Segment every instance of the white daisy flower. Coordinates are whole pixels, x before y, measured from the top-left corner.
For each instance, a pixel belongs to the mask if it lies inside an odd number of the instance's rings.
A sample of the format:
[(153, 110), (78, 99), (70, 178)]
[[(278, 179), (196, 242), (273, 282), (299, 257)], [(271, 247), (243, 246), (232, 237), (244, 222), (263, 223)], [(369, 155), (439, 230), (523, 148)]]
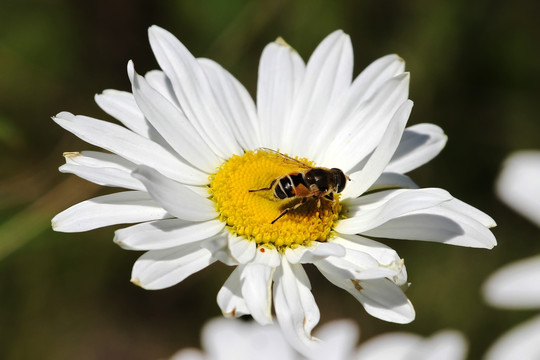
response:
[(454, 330), (442, 330), (426, 338), (420, 336), (412, 333), (401, 332), (391, 333), (380, 335), (362, 344), (355, 355), (352, 359), (361, 360), (385, 360), (389, 359), (394, 360), (462, 360), (466, 359), (467, 351), (468, 346), (466, 340), (462, 334)]
[(262, 326), (253, 321), (247, 321), (219, 318), (215, 318), (205, 323), (201, 333), (201, 344), (202, 350), (194, 348), (189, 348), (183, 349), (175, 353), (169, 360), (262, 360), (298, 360), (300, 355), (287, 343), (279, 327), (274, 325), (266, 326)]
[(240, 360), (265, 359), (296, 360), (441, 360), (464, 360), (467, 353), (467, 342), (461, 333), (451, 330), (440, 331), (429, 337), (425, 338), (412, 333), (402, 332), (388, 333), (374, 337), (357, 347), (359, 332), (357, 325), (351, 321), (345, 320), (337, 320), (325, 324), (316, 331), (316, 335), (323, 340), (315, 353), (305, 357), (293, 350), (287, 343), (278, 327), (274, 325), (266, 326), (261, 326), (254, 322), (249, 322), (219, 318), (207, 322), (203, 328), (201, 336), (202, 350), (191, 348), (183, 349), (174, 354), (169, 360), (227, 360), (231, 359)]
[[(159, 289), (171, 286), (218, 260), (235, 268), (216, 297), (225, 317), (249, 314), (260, 324), (272, 323), (272, 305), (282, 330), (297, 349), (308, 354), (315, 340), (310, 333), (319, 320), (319, 312), (302, 264), (313, 263), (329, 281), (351, 293), (373, 317), (404, 324), (414, 320), (414, 309), (402, 290), (408, 286), (405, 265), (395, 251), (372, 238), (389, 238), (432, 241), (464, 246), (491, 248), (497, 243), (488, 228), (496, 225), (489, 216), (451, 196), (447, 191), (434, 188), (420, 189), (405, 174), (434, 158), (444, 146), (447, 138), (439, 127), (431, 124), (420, 124), (404, 129), (413, 104), (408, 98), (409, 74), (404, 71), (404, 60), (393, 54), (377, 60), (352, 80), (353, 54), (349, 36), (338, 30), (324, 39), (306, 64), (281, 38), (267, 46), (261, 55), (256, 106), (243, 85), (212, 60), (196, 58), (170, 33), (154, 25), (149, 30), (150, 43), (162, 71), (152, 71), (143, 76), (136, 73), (132, 61), (127, 66), (133, 92), (107, 90), (95, 98), (101, 108), (125, 126), (65, 112), (53, 118), (62, 127), (91, 144), (109, 151), (68, 153), (60, 171), (72, 173), (98, 184), (128, 189), (79, 203), (57, 215), (52, 221), (55, 231), (79, 232), (115, 224), (141, 223), (116, 231), (114, 240), (125, 249), (148, 251), (133, 265), (132, 282), (146, 289)], [(325, 167), (314, 172), (309, 180), (308, 172), (314, 167)]]
[[(484, 284), (483, 289), (484, 298), (491, 305), (499, 308), (514, 309), (540, 309), (540, 254), (535, 256), (508, 264), (492, 274)], [(503, 168), (496, 182), (497, 193), (501, 199), (519, 213), (540, 226), (540, 151), (520, 151), (509, 156), (504, 163)], [(501, 336), (490, 348), (485, 356), (486, 360), (512, 359), (531, 360), (540, 358), (540, 314), (532, 319), (517, 326)]]

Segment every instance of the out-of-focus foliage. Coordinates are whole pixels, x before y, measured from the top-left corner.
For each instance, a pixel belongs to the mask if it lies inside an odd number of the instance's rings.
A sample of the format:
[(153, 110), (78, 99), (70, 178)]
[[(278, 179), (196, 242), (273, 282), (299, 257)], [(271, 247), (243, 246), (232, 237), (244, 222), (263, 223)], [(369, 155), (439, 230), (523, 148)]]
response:
[(412, 284), (408, 294), (417, 309), (417, 320), (409, 325), (390, 324), (369, 317), (352, 297), (327, 283), (317, 272), (309, 273), (324, 321), (349, 316), (360, 324), (363, 340), (383, 332), (403, 330), (426, 335), (444, 327), (462, 330), (471, 342), (470, 359), (476, 359), (498, 335), (530, 314), (494, 310), (482, 304), (478, 288), (489, 273), (509, 261), (540, 252), (539, 230), (494, 199), (493, 181), (503, 158), (511, 151), (524, 148), (540, 148), (540, 67), (538, 61), (540, 38), (539, 5), (529, 1), (334, 1), (286, 1), (106, 0), (88, 1), (48, 0), (4, 0), (0, 2), (0, 264), (0, 359), (144, 359), (166, 357), (185, 345), (197, 345), (200, 328), (204, 321), (220, 313), (214, 298), (230, 269), (216, 264), (172, 288), (154, 292), (141, 290), (129, 282), (131, 267), (138, 253), (125, 252), (112, 243), (113, 227), (80, 234), (58, 234), (50, 229), (50, 218), (59, 211), (83, 199), (108, 191), (56, 170), (63, 162), (61, 152), (83, 150), (91, 147), (55, 125), (49, 117), (63, 110), (106, 119), (93, 100), (93, 95), (107, 88), (130, 90), (125, 68), (128, 60), (133, 59), (139, 71), (157, 68), (146, 37), (146, 27), (155, 23), (174, 33), (195, 55), (212, 58), (229, 70), (255, 95), (258, 60), (264, 45), (281, 35), (306, 59), (323, 37), (339, 27), (352, 36), (357, 72), (379, 56), (394, 52), (403, 56), (412, 75), (411, 97), (416, 103), (409, 123), (432, 122), (441, 126), (449, 136), (448, 146), (439, 157), (411, 175), (423, 187), (441, 187), (492, 215), (500, 226), (494, 230), (500, 245), (492, 251), (460, 248), (428, 243), (391, 241), (390, 245), (405, 259)]

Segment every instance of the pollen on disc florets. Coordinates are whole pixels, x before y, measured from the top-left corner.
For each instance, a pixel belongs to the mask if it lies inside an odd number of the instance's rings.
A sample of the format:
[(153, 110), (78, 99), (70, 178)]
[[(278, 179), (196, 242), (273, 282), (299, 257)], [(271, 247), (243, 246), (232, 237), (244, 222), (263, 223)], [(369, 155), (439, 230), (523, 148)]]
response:
[[(216, 209), (220, 215), (220, 220), (226, 223), (232, 233), (242, 236), (259, 244), (264, 244), (278, 248), (293, 247), (300, 245), (307, 245), (312, 241), (325, 241), (330, 237), (332, 228), (337, 219), (341, 208), (338, 194), (334, 194), (335, 202), (322, 198), (318, 207), (316, 199), (310, 199), (272, 224), (275, 219), (288, 207), (297, 203), (300, 199), (287, 199), (283, 200), (274, 198), (272, 190), (249, 192), (253, 190), (269, 187), (273, 180), (288, 174), (305, 170), (300, 164), (285, 158), (278, 153), (260, 149), (255, 151), (248, 151), (241, 156), (235, 155), (221, 165), (217, 172), (211, 176), (210, 181), (211, 198), (216, 204)], [(304, 158), (299, 160), (313, 167), (314, 164)]]

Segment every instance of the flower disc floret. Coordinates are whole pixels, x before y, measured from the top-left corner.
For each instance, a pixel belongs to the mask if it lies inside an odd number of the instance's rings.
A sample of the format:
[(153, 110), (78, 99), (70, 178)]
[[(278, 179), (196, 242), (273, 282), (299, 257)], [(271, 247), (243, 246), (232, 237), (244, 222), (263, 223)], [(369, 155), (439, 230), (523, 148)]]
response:
[[(326, 241), (331, 234), (331, 230), (338, 218), (340, 208), (339, 197), (335, 196), (336, 201), (333, 202), (322, 198), (319, 206), (316, 198), (311, 198), (294, 210), (289, 212), (277, 221), (272, 223), (286, 208), (293, 206), (299, 202), (301, 198), (279, 199), (274, 198), (272, 189), (254, 192), (250, 191), (269, 187), (272, 181), (288, 174), (306, 170), (298, 163), (288, 161), (279, 154), (263, 150), (247, 151), (243, 156), (234, 155), (220, 167), (218, 171), (211, 177), (210, 190), (221, 220), (226, 223), (230, 231), (251, 241), (274, 246), (278, 248), (306, 245), (313, 241)], [(307, 159), (299, 159), (304, 163), (313, 166)]]

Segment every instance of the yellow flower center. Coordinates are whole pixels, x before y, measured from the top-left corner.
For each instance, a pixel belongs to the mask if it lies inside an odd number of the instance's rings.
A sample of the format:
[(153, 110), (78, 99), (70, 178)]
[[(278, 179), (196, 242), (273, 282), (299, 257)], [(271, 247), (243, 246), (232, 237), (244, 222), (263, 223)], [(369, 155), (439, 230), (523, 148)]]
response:
[[(210, 183), (211, 198), (216, 204), (216, 209), (220, 215), (220, 220), (226, 223), (230, 231), (251, 241), (269, 246), (275, 246), (279, 250), (285, 247), (295, 247), (299, 245), (308, 245), (313, 241), (326, 241), (331, 234), (331, 230), (337, 220), (341, 207), (339, 203), (339, 194), (334, 194), (334, 201), (323, 198), (307, 197), (304, 202), (294, 209), (291, 208), (301, 202), (303, 198), (297, 197), (279, 199), (274, 196), (274, 186), (270, 189), (253, 192), (249, 191), (269, 188), (275, 179), (274, 185), (278, 183), (280, 178), (292, 173), (304, 172), (308, 169), (302, 163), (311, 166), (315, 165), (306, 159), (293, 160), (275, 152), (260, 149), (256, 151), (249, 151), (241, 156), (235, 155), (221, 165), (217, 172), (211, 176)], [(286, 209), (290, 209), (285, 215), (276, 220)]]

